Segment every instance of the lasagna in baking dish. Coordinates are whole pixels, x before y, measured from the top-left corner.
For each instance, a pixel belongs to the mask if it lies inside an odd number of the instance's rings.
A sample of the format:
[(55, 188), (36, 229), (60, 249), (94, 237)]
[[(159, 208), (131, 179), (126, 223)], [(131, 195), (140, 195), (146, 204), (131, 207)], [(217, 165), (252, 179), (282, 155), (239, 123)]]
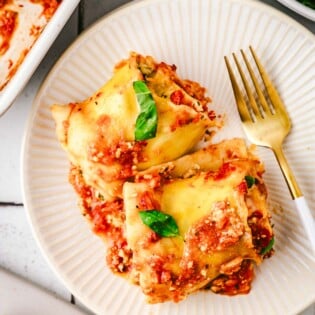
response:
[(62, 0), (0, 0), (0, 91), (3, 89), (15, 73), (27, 54), (58, 7)]
[(140, 286), (149, 303), (158, 303), (171, 300), (177, 302), (182, 300), (191, 293), (206, 288), (216, 293), (231, 295), (249, 293), (254, 275), (254, 264), (259, 264), (273, 253), (273, 234), (267, 204), (267, 192), (262, 177), (264, 170), (263, 164), (242, 139), (230, 139), (211, 145), (211, 135), (221, 127), (221, 122), (210, 107), (210, 98), (206, 96), (204, 88), (195, 82), (178, 78), (175, 66), (156, 62), (152, 57), (131, 53), (129, 58), (116, 65), (112, 78), (90, 97), (80, 103), (56, 104), (51, 108), (56, 124), (57, 136), (70, 161), (69, 180), (77, 193), (82, 213), (88, 220), (93, 231), (103, 239), (107, 248), (106, 260), (109, 267), (114, 273), (124, 276), (131, 282)]

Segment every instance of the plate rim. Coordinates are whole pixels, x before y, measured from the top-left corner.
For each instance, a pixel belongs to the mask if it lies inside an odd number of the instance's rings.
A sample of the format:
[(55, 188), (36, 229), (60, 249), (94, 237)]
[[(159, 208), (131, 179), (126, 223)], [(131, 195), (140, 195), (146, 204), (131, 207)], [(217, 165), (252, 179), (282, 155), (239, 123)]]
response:
[[(111, 18), (116, 18), (131, 7), (136, 10), (142, 7), (150, 6), (151, 3), (166, 2), (169, 0), (135, 0), (122, 5), (99, 18), (80, 34), (76, 38), (65, 50), (47, 73), (40, 85), (33, 100), (32, 105), (25, 127), (22, 141), (20, 161), (21, 187), (23, 204), (26, 211), (26, 215), (32, 231), (33, 236), (41, 251), (46, 261), (55, 274), (61, 281), (64, 286), (73, 294), (87, 307), (93, 311), (97, 312), (97, 306), (92, 305), (91, 301), (81, 294), (81, 291), (73, 288), (66, 278), (60, 274), (57, 267), (54, 263), (54, 260), (48, 250), (36, 226), (35, 222), (34, 215), (27, 191), (27, 175), (25, 170), (27, 169), (27, 156), (29, 143), (29, 139), (31, 135), (31, 129), (36, 115), (41, 106), (39, 101), (45, 91), (46, 86), (65, 59), (75, 50), (88, 35), (96, 30), (101, 25)], [(286, 14), (267, 4), (256, 0), (227, 0), (231, 3), (249, 4), (252, 7), (277, 17), (288, 25), (300, 30), (306, 36), (315, 43), (315, 35), (304, 26)], [(302, 311), (315, 302), (315, 294), (308, 302), (297, 305), (292, 315)]]

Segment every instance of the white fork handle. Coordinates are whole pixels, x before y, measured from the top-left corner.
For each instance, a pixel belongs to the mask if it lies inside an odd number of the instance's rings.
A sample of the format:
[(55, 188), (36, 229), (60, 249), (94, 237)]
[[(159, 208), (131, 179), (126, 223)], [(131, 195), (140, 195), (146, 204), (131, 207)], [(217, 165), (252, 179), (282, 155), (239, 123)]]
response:
[(301, 220), (304, 227), (312, 249), (313, 253), (314, 256), (315, 254), (315, 225), (313, 217), (304, 196), (302, 196), (295, 199), (294, 200)]

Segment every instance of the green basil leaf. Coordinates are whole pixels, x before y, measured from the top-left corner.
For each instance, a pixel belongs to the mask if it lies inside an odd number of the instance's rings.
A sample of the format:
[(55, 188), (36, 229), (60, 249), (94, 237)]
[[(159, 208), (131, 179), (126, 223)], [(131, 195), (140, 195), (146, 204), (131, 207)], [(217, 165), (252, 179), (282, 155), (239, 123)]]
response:
[(256, 178), (253, 177), (249, 175), (246, 175), (245, 178), (246, 184), (247, 182), (247, 187), (250, 188), (255, 184), (256, 184), (257, 181)]
[(140, 113), (136, 119), (135, 134), (135, 140), (139, 141), (154, 138), (156, 134), (158, 117), (156, 104), (149, 89), (144, 81), (133, 81), (133, 88), (135, 92), (140, 109)]
[(140, 211), (139, 214), (142, 221), (142, 222), (146, 225), (161, 237), (174, 237), (179, 235), (179, 230), (177, 225), (176, 222), (173, 217), (169, 215), (154, 209), (152, 210)]
[(274, 245), (274, 237), (272, 237), (267, 246), (261, 250), (260, 254), (263, 255), (267, 254), (273, 247)]

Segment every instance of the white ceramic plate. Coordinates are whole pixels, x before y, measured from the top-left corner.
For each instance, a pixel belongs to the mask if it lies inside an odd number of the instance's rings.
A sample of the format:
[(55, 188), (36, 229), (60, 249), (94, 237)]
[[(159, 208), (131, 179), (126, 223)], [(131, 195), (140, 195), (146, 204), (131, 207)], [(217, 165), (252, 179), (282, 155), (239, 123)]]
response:
[[(43, 31), (34, 44), (26, 56), (14, 75), (0, 93), (0, 116), (5, 113), (25, 86), (38, 66), (50, 47), (78, 4), (80, 0), (74, 0), (70, 1), (64, 0), (45, 27)], [(19, 39), (19, 35), (16, 35), (19, 41), (15, 45), (15, 49), (18, 51), (22, 51), (30, 46), (26, 41), (27, 37)], [(30, 21), (30, 17), (26, 16), (25, 27), (29, 26)]]
[(315, 263), (286, 186), (273, 156), (269, 150), (260, 149), (259, 153), (266, 165), (266, 181), (269, 188), (271, 206), (276, 236), (275, 255), (257, 268), (251, 293), (245, 296), (227, 297), (205, 292), (195, 293), (179, 304), (169, 303), (151, 306), (145, 304), (143, 296), (138, 288), (111, 274), (105, 264), (105, 251), (102, 241), (93, 235), (77, 207), (75, 194), (67, 181), (69, 164), (55, 136), (54, 124), (49, 109), (50, 104), (83, 100), (101, 86), (111, 75), (114, 64), (127, 56), (131, 50), (152, 55), (157, 59), (176, 64), (180, 75), (198, 81), (207, 88), (214, 101), (214, 107), (217, 112), (227, 114), (226, 125), (217, 138), (230, 138), (234, 136), (244, 136), (235, 107), (235, 103), (223, 58), (225, 54), (253, 45), (287, 105), (293, 124), (293, 130), (285, 144), (285, 152), (309, 203), (314, 212), (315, 196), (315, 147), (314, 143), (315, 125), (314, 85), (315, 45), (314, 36), (292, 20), (267, 6), (255, 1), (235, 0), (149, 0), (134, 3), (118, 10), (101, 20), (81, 36), (66, 52), (54, 67), (42, 86), (36, 98), (26, 131), (22, 161), (22, 177), (25, 204), (36, 237), (50, 264), (73, 294), (97, 314), (137, 315), (142, 314), (160, 315), (245, 314), (296, 314), (315, 300)]
[(315, 21), (315, 10), (305, 5), (304, 5), (296, 0), (276, 0), (290, 9), (303, 16), (313, 21)]

